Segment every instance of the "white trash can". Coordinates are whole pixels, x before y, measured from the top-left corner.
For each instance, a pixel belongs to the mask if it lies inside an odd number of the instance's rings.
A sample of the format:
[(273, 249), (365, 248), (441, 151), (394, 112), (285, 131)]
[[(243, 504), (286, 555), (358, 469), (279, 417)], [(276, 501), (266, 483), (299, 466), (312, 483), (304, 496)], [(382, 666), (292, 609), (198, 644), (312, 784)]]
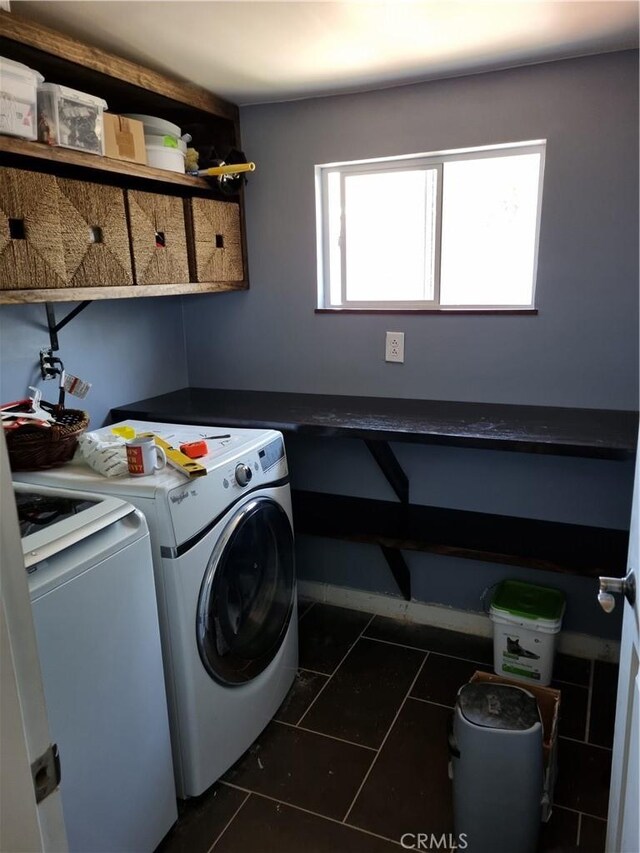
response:
[(564, 595), (561, 591), (513, 580), (505, 580), (499, 584), (494, 594), (490, 610), (490, 617), (493, 623), (494, 635), (494, 673), (513, 680), (545, 686), (551, 682), (558, 635), (561, 629), (565, 605)]

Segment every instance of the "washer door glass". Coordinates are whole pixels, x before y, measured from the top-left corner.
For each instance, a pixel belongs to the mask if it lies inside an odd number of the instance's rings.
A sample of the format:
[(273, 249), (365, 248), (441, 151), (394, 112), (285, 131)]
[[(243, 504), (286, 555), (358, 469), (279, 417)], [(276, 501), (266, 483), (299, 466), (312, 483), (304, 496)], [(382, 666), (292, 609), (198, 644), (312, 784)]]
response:
[(294, 598), (295, 576), (292, 529), (287, 514), (279, 504), (269, 498), (257, 498), (244, 505), (232, 518), (224, 529), (208, 563), (200, 591), (197, 615), (197, 642), (201, 659), (210, 676), (225, 684), (242, 684), (254, 678), (268, 666), (280, 648), (290, 620)]

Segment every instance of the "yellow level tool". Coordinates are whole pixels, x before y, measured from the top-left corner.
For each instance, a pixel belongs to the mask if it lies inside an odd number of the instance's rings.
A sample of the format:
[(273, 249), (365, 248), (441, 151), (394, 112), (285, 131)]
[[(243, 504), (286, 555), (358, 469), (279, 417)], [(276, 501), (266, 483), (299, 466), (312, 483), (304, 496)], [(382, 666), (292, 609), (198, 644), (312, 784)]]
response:
[(193, 479), (194, 478), (207, 475), (208, 472), (206, 467), (196, 462), (175, 448), (163, 439), (152, 433), (140, 433), (141, 436), (149, 436), (153, 437), (156, 444), (164, 450), (167, 458), (167, 462), (186, 476)]
[(215, 176), (234, 175), (246, 172), (255, 171), (256, 167), (255, 162), (246, 162), (248, 163), (230, 164), (225, 164), (198, 170), (197, 173), (198, 176)]

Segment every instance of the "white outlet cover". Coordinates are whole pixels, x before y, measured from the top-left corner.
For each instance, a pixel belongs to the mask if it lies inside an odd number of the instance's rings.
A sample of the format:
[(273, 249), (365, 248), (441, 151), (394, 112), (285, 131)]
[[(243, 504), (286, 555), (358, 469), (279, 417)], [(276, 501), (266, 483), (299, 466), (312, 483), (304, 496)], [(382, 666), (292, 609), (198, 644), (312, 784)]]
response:
[(386, 331), (385, 350), (385, 361), (399, 363), (404, 363), (404, 332), (400, 332)]

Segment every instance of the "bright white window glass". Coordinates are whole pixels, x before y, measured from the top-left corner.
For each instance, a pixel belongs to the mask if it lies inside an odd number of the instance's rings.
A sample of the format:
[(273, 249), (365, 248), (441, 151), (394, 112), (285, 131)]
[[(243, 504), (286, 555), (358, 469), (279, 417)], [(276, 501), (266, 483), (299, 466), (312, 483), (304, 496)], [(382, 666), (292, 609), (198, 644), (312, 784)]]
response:
[[(435, 254), (435, 204), (437, 171), (421, 169), (355, 174), (346, 175), (344, 181), (344, 213), (345, 221), (343, 249), (345, 256), (344, 270), (346, 279), (345, 296), (347, 302), (407, 301), (412, 302), (433, 299)], [(331, 299), (335, 299), (332, 277)]]
[(444, 163), (443, 186), (440, 305), (530, 306), (533, 302), (536, 226), (537, 220), (540, 153), (465, 160)]

